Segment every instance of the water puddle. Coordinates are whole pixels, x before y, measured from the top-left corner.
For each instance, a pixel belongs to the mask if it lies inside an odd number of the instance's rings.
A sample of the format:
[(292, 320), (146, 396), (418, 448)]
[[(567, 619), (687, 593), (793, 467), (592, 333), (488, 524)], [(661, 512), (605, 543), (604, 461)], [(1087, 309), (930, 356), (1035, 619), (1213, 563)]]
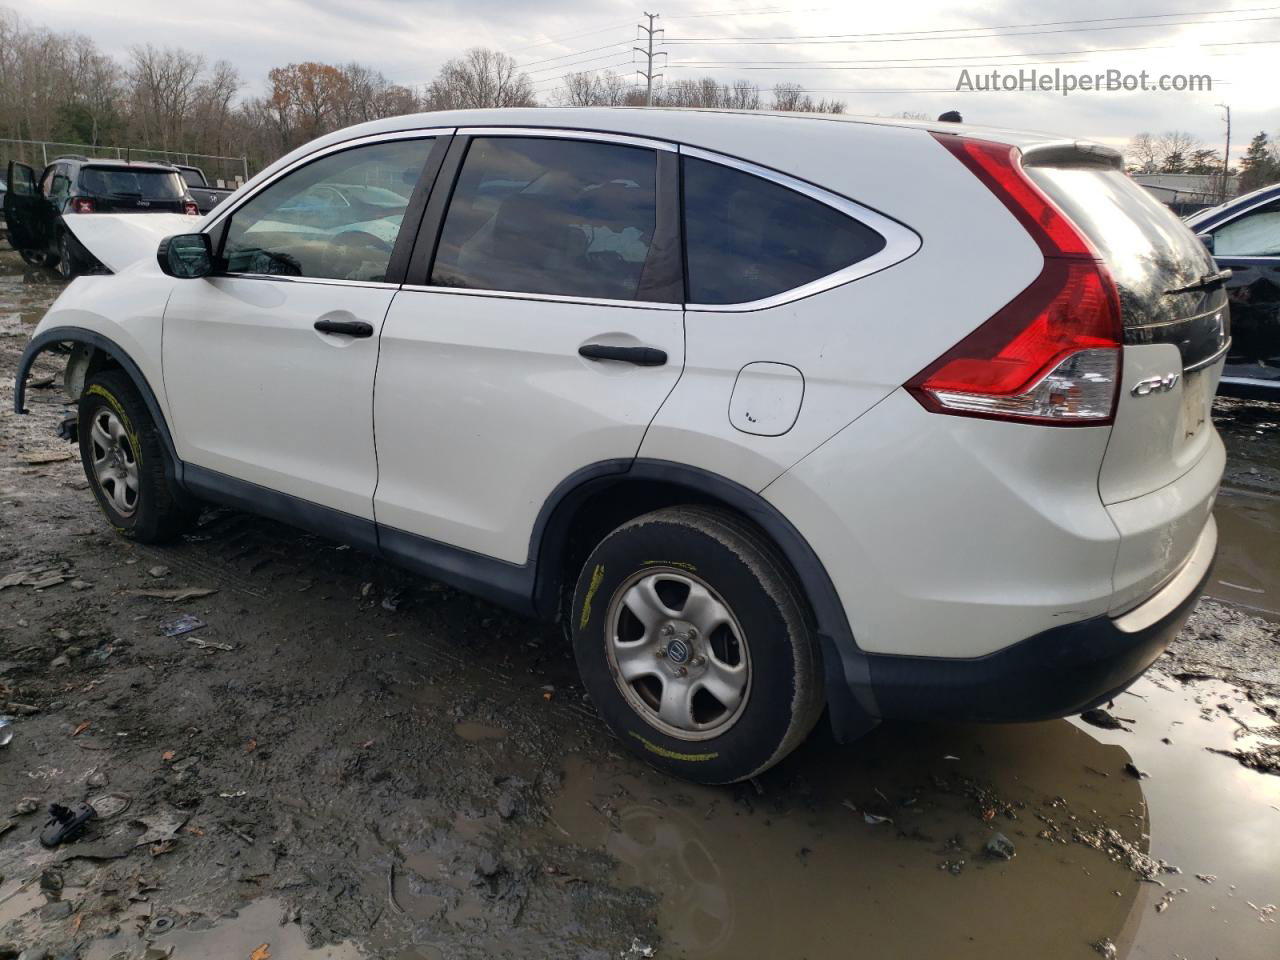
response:
[[(1269, 722), (1230, 687), (1214, 683), (1188, 687), (1145, 679), (1113, 708), (1131, 731), (1102, 731), (1074, 721), (995, 727), (886, 726), (856, 745), (841, 747), (818, 737), (754, 788), (703, 789), (672, 781), (625, 760), (593, 767), (572, 761), (552, 812), (556, 829), (582, 846), (606, 850), (617, 862), (617, 880), (657, 892), (664, 955), (707, 959), (755, 956), (844, 958), (853, 943), (874, 944), (876, 956), (1082, 958), (1105, 937), (1125, 955), (1274, 957), (1280, 949), (1280, 928), (1259, 920), (1259, 911), (1280, 899), (1280, 779), (1259, 774), (1204, 748), (1234, 749), (1241, 726), (1262, 727)], [(1125, 864), (1124, 847), (1168, 861), (1183, 872), (1157, 875), (1164, 885), (1143, 881)], [(994, 859), (983, 850), (998, 832), (1014, 843), (1013, 860)], [(1114, 839), (1099, 851), (1076, 837)], [(1140, 779), (1125, 770), (1131, 762), (1150, 775)]]
[(477, 742), (497, 740), (501, 740), (507, 737), (507, 732), (501, 728), (476, 722), (468, 721), (459, 723), (455, 727), (455, 733), (464, 740), (471, 742)]
[(350, 943), (313, 949), (308, 947), (298, 924), (281, 922), (285, 912), (285, 905), (279, 900), (265, 898), (248, 903), (233, 916), (229, 915), (210, 922), (201, 920), (199, 929), (178, 926), (170, 932), (141, 936), (123, 932), (118, 936), (95, 941), (80, 955), (82, 960), (132, 960), (149, 946), (171, 952), (172, 960), (247, 960), (251, 957), (268, 957), (272, 960), (360, 960), (366, 955)]
[(1249, 608), (1254, 612), (1280, 619), (1280, 496), (1224, 489), (1220, 492), (1214, 511), (1219, 528), (1219, 554), (1212, 581), (1207, 591), (1209, 596)]

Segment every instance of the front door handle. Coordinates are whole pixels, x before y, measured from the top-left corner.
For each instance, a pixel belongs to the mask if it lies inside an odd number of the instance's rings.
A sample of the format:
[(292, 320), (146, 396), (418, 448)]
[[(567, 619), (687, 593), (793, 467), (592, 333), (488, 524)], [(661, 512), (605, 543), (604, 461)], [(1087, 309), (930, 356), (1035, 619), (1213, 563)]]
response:
[(642, 366), (661, 366), (667, 363), (667, 352), (651, 347), (634, 347), (599, 344), (586, 344), (579, 347), (578, 354), (583, 357), (592, 360), (614, 360)]
[(363, 321), (343, 321), (322, 319), (315, 322), (314, 327), (317, 331), (328, 334), (343, 334), (358, 338), (367, 338), (373, 336), (373, 327), (370, 323)]

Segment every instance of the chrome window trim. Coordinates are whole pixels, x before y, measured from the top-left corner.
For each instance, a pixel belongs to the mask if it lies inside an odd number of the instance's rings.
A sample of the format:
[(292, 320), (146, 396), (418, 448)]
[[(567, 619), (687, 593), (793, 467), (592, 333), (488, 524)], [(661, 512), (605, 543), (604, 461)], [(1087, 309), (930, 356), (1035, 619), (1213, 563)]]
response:
[(1227, 304), (1223, 304), (1204, 311), (1200, 314), (1169, 320), (1158, 320), (1145, 323), (1127, 324), (1124, 329), (1137, 331), (1144, 330), (1151, 330), (1164, 327), (1193, 323), (1215, 315), (1220, 315), (1227, 308)]
[(397, 290), (401, 288), (400, 284), (382, 281), (361, 281), (333, 278), (311, 277), (299, 277), (284, 275), (244, 273), (222, 273), (208, 278), (214, 280), (227, 278), (261, 280), (277, 282), (330, 285)]
[(1218, 230), (1233, 223), (1261, 207), (1280, 201), (1280, 194), (1253, 203), (1213, 226), (1201, 231), (1195, 226), (1188, 225), (1188, 228), (1198, 236), (1205, 233), (1214, 234)]
[(303, 166), (328, 155), (364, 145), (402, 140), (423, 139), (454, 135), (457, 127), (441, 127), (387, 132), (355, 138), (330, 145), (299, 158), (254, 188), (252, 192), (240, 191), (245, 195), (238, 197), (233, 196), (232, 201), (225, 209), (220, 207), (211, 213), (217, 216), (199, 231), (209, 234), (237, 210), (283, 178)]
[(515, 291), (492, 290), (424, 285), (405, 284), (399, 289), (415, 292), (521, 300), (594, 306), (616, 307), (651, 310), (678, 311), (685, 309), (684, 304), (655, 301), (607, 299)]
[(457, 134), (474, 137), (510, 137), (585, 140), (673, 152), (677, 152), (677, 146), (673, 143), (637, 136), (558, 127), (502, 127), (477, 126), (457, 128)]
[(785, 305), (849, 283), (897, 264), (915, 254), (922, 246), (922, 238), (908, 227), (863, 205), (809, 183), (768, 168), (724, 154), (682, 145), (678, 150), (682, 155), (732, 168), (774, 183), (820, 202), (874, 230), (885, 239), (885, 246), (875, 254), (825, 276), (766, 298), (733, 304), (708, 304), (686, 303), (685, 310), (711, 313), (752, 312)]
[(1220, 254), (1222, 255), (1210, 254), (1216, 259), (1220, 256), (1222, 260), (1239, 261), (1257, 261), (1263, 264), (1274, 263), (1280, 260), (1280, 253), (1275, 254), (1245, 255), (1227, 254)]

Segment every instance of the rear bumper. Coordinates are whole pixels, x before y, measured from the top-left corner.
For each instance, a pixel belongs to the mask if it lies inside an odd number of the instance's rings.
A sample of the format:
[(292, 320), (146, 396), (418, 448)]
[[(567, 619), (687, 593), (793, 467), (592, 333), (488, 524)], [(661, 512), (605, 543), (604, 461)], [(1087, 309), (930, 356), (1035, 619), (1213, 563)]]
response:
[(937, 719), (991, 722), (1024, 722), (1066, 716), (1103, 703), (1130, 685), (1156, 660), (1180, 630), (1201, 595), (1211, 573), (1217, 546), (1216, 524), (1210, 516), (1191, 555), (1178, 574), (1147, 600), (1119, 617), (1100, 616), (1051, 629), (984, 657), (960, 660), (956, 659), (868, 655), (864, 676), (870, 695), (859, 699), (874, 703), (876, 716), (886, 719)]

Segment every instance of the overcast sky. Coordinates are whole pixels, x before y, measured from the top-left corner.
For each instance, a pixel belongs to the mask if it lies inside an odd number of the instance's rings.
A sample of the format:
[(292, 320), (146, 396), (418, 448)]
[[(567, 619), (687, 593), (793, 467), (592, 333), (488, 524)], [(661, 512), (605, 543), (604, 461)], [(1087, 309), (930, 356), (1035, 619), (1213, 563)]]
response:
[[(944, 2), (831, 4), (742, 2), (736, 12), (723, 0), (667, 5), (651, 0), (665, 30), (668, 80), (710, 74), (727, 81), (745, 77), (768, 91), (777, 81), (798, 82), (818, 96), (843, 98), (852, 114), (937, 113), (956, 108), (971, 122), (1046, 130), (1123, 145), (1135, 131), (1185, 130), (1218, 147), (1225, 133), (1218, 102), (1232, 105), (1233, 155), (1258, 131), (1280, 132), (1280, 4), (1239, 0), (1221, 9), (1205, 0), (1140, 0), (1124, 5), (1098, 0), (998, 1), (982, 8)], [(641, 6), (617, 0), (559, 0), (538, 4), (509, 0), (219, 0), (203, 3), (162, 0), (44, 0), (23, 10), (31, 22), (86, 33), (111, 53), (123, 55), (132, 44), (181, 45), (236, 64), (250, 93), (262, 92), (269, 67), (295, 61), (362, 62), (409, 86), (428, 81), (442, 62), (473, 45), (495, 46), (525, 63), (541, 97), (547, 100), (565, 69), (610, 68), (630, 76)], [(1092, 73), (1114, 68), (1130, 73), (1212, 75), (1212, 92), (1087, 93), (955, 92), (963, 66), (975, 73), (1017, 67)]]

